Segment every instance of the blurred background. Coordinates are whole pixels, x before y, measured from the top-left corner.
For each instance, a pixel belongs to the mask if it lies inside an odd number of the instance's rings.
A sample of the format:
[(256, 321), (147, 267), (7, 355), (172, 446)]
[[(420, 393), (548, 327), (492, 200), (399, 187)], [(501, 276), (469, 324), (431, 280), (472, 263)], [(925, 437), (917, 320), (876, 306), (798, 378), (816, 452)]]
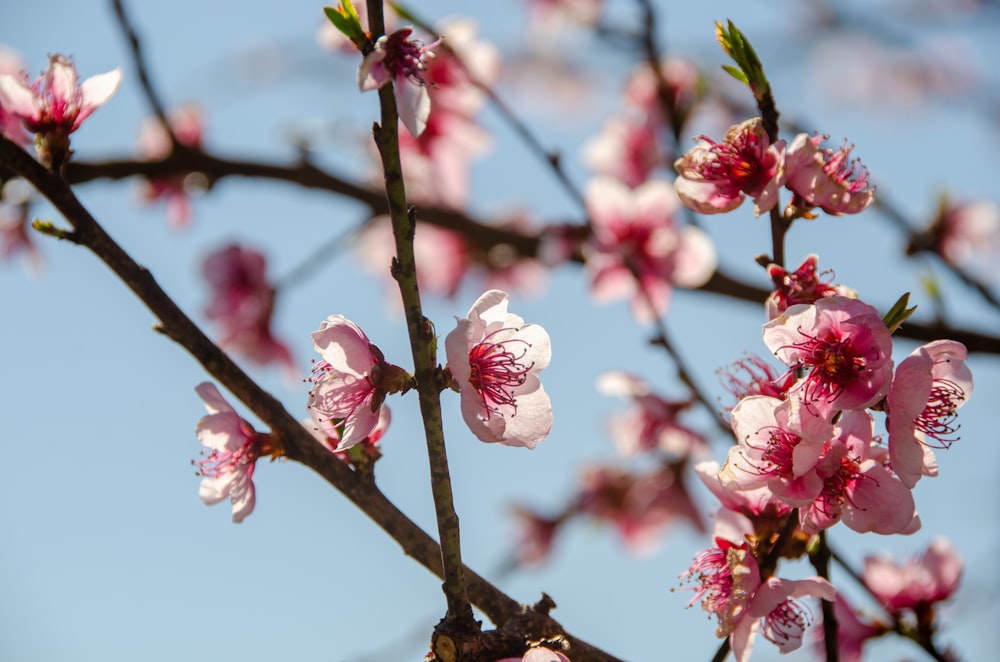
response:
[[(293, 462), (257, 463), (257, 510), (242, 525), (231, 524), (228, 503), (206, 508), (197, 497), (195, 424), (205, 411), (193, 388), (207, 376), (181, 349), (150, 329), (155, 320), (106, 268), (84, 249), (38, 236), (41, 267), (22, 256), (0, 263), (0, 450), (0, 658), (26, 662), (64, 660), (419, 660), (444, 609), (438, 580), (400, 553), (400, 548), (317, 476)], [(664, 531), (656, 548), (636, 555), (608, 525), (575, 521), (562, 529), (546, 564), (510, 571), (515, 535), (513, 503), (555, 514), (573, 496), (584, 468), (616, 460), (606, 424), (625, 404), (598, 393), (594, 383), (605, 370), (629, 370), (669, 397), (685, 396), (668, 355), (647, 343), (652, 331), (633, 322), (627, 301), (596, 307), (578, 264), (555, 267), (536, 293), (512, 293), (510, 310), (549, 330), (553, 361), (542, 377), (556, 416), (551, 436), (533, 451), (479, 443), (462, 424), (457, 398), (444, 393), (445, 424), (466, 562), (521, 602), (535, 602), (545, 590), (559, 606), (553, 614), (569, 631), (626, 660), (708, 660), (718, 647), (714, 622), (680, 590), (678, 576), (710, 541), (682, 521)], [(747, 103), (750, 95), (719, 74), (725, 57), (714, 40), (714, 21), (730, 18), (750, 37), (767, 69), (784, 123), (853, 143), (883, 198), (918, 228), (934, 219), (942, 192), (959, 201), (998, 200), (1000, 9), (987, 1), (655, 3), (664, 53), (689, 60), (730, 98)], [(203, 113), (205, 149), (231, 158), (292, 163), (305, 142), (315, 163), (345, 177), (368, 181), (375, 172), (367, 132), (377, 114), (376, 95), (357, 92), (357, 58), (330, 51), (316, 41), (323, 19), (321, 3), (177, 2), (126, 4), (165, 106), (195, 103)], [(366, 219), (365, 207), (335, 195), (278, 183), (230, 177), (192, 201), (192, 220), (183, 229), (169, 223), (164, 205), (143, 203), (138, 180), (96, 181), (76, 188), (87, 208), (193, 317), (216, 334), (203, 312), (211, 296), (200, 275), (205, 255), (234, 240), (265, 253), (270, 277), (278, 281), (311, 260), (315, 268), (279, 293), (274, 330), (292, 352), (296, 373), (239, 361), (292, 411), (304, 417), (312, 332), (327, 315), (343, 314), (361, 326), (392, 362), (409, 365), (406, 335), (388, 284), (352, 253), (352, 241), (328, 242)], [(941, 477), (921, 481), (914, 492), (924, 528), (913, 536), (862, 536), (838, 526), (830, 539), (857, 567), (865, 555), (886, 550), (905, 560), (923, 550), (936, 535), (951, 539), (966, 560), (963, 585), (942, 613), (942, 641), (966, 660), (987, 659), (1000, 647), (997, 564), (1000, 447), (993, 418), (1000, 385), (1000, 355), (972, 356), (976, 391), (960, 415), (962, 441), (938, 455)], [(418, 9), (429, 22), (465, 15), (504, 58), (497, 90), (550, 148), (559, 152), (569, 178), (582, 188), (592, 175), (580, 152), (617, 108), (636, 55), (568, 20), (540, 26), (522, 2), (473, 3), (427, 0)], [(141, 123), (151, 114), (110, 2), (38, 0), (5, 7), (0, 42), (20, 54), (32, 78), (55, 52), (72, 55), (82, 78), (122, 66), (122, 89), (74, 135), (75, 161), (136, 157)], [(1000, 316), (933, 259), (904, 257), (905, 237), (876, 210), (795, 224), (787, 240), (789, 267), (810, 253), (882, 311), (908, 290), (923, 322), (941, 311), (953, 325), (998, 335)], [(538, 224), (582, 221), (581, 209), (493, 108), (478, 117), (491, 139), (472, 170), (469, 213), (488, 217), (526, 208)], [(675, 291), (666, 325), (709, 397), (729, 402), (714, 372), (750, 351), (762, 354), (763, 307), (695, 292)], [(380, 487), (426, 531), (436, 530), (415, 398), (390, 398), (393, 418), (376, 472)], [(727, 272), (766, 288), (765, 275), (752, 258), (771, 249), (767, 223), (745, 206), (729, 215), (701, 218)], [(428, 296), (425, 310), (443, 337), (483, 291), (483, 281), (472, 277), (451, 298)], [(739, 118), (708, 102), (685, 132), (684, 142), (703, 132), (718, 138)], [(887, 639), (868, 644), (870, 659), (925, 659), (915, 645)], [(611, 0), (603, 7), (608, 25), (635, 25), (636, 2)], [(1000, 262), (995, 252), (972, 266), (996, 290)], [(848, 577), (835, 568), (831, 579), (869, 606)], [(706, 519), (715, 506), (700, 485), (692, 486)], [(719, 436), (700, 410), (689, 417), (689, 425)], [(762, 640), (753, 659), (778, 659), (777, 649)], [(805, 563), (787, 565), (786, 577), (814, 574)], [(31, 216), (62, 221), (40, 200)], [(894, 352), (897, 363), (917, 345), (900, 339)], [(711, 456), (723, 461), (727, 441), (715, 437)], [(809, 645), (785, 659), (813, 659)], [(941, 289), (940, 308), (928, 292), (927, 281)]]

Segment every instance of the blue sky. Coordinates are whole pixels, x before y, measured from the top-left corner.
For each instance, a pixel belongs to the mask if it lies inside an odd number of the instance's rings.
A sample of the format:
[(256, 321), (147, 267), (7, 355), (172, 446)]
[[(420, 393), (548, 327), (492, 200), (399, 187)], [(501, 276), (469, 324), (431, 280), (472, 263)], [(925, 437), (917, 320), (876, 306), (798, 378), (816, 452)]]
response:
[[(149, 329), (155, 320), (95, 257), (72, 245), (40, 239), (47, 267), (31, 276), (18, 265), (0, 265), (0, 396), (2, 419), (0, 478), (0, 658), (27, 662), (65, 660), (417, 660), (444, 605), (438, 581), (400, 553), (399, 547), (312, 473), (290, 462), (257, 465), (258, 508), (243, 525), (232, 525), (227, 507), (201, 505), (190, 461), (199, 452), (193, 426), (204, 411), (193, 387), (207, 376), (182, 350)], [(632, 322), (625, 303), (595, 308), (575, 266), (554, 271), (542, 297), (513, 299), (510, 310), (549, 330), (554, 361), (543, 377), (556, 414), (552, 436), (533, 451), (480, 444), (463, 428), (456, 398), (445, 399), (446, 426), (466, 562), (527, 603), (547, 591), (559, 606), (554, 614), (570, 631), (628, 660), (709, 659), (716, 648), (713, 623), (672, 587), (706, 540), (679, 526), (648, 558), (629, 555), (610, 530), (577, 522), (561, 537), (550, 565), (498, 578), (511, 541), (510, 503), (560, 508), (584, 465), (611, 459), (612, 447), (602, 427), (619, 404), (598, 394), (592, 384), (607, 369), (637, 372), (669, 395), (680, 395), (670, 363)], [(713, 41), (713, 21), (732, 17), (752, 38), (772, 76), (783, 116), (853, 142), (884, 196), (916, 219), (932, 214), (935, 194), (947, 185), (958, 198), (996, 197), (996, 78), (983, 66), (996, 56), (997, 15), (973, 22), (948, 17), (905, 33), (919, 42), (943, 35), (964, 40), (983, 77), (972, 95), (939, 101), (845, 101), (855, 71), (840, 70), (823, 37), (802, 26), (794, 3), (664, 3), (663, 43), (714, 68), (723, 58)], [(325, 128), (317, 159), (339, 173), (365, 170), (364, 130), (375, 116), (374, 97), (356, 92), (353, 64), (315, 46), (320, 3), (130, 3), (156, 81), (169, 106), (196, 100), (206, 112), (206, 146), (227, 155), (278, 160), (294, 158), (289, 132)], [(232, 180), (197, 200), (193, 226), (181, 233), (169, 228), (162, 208), (140, 206), (134, 182), (87, 184), (77, 193), (110, 232), (198, 321), (208, 296), (197, 275), (204, 254), (235, 237), (265, 250), (277, 276), (295, 268), (318, 244), (360, 219), (357, 207), (321, 193)], [(941, 478), (921, 481), (915, 494), (925, 529), (911, 537), (878, 538), (836, 529), (831, 538), (854, 561), (884, 548), (909, 557), (938, 535), (949, 536), (967, 558), (964, 588), (944, 612), (945, 636), (967, 659), (983, 659), (1000, 644), (995, 626), (1000, 578), (993, 560), (1000, 512), (994, 407), (1000, 383), (1000, 358), (974, 357), (975, 394), (961, 414), (962, 441), (940, 456)], [(133, 153), (139, 122), (149, 113), (108, 3), (38, 1), (6, 9), (0, 40), (19, 51), (35, 74), (52, 51), (73, 54), (82, 77), (124, 66), (123, 88), (73, 139), (80, 161)], [(882, 310), (904, 291), (912, 291), (923, 315), (932, 307), (919, 285), (926, 268), (901, 260), (901, 239), (873, 213), (796, 225), (788, 241), (789, 262), (812, 252)], [(405, 328), (385, 304), (385, 290), (346, 252), (281, 300), (277, 326), (305, 374), (313, 354), (308, 334), (329, 314), (342, 313), (358, 323), (389, 358), (406, 366)], [(704, 387), (720, 396), (714, 371), (747, 351), (765, 353), (759, 337), (764, 312), (754, 307), (678, 292), (667, 324)], [(578, 149), (615, 105), (626, 63), (585, 39), (566, 39), (559, 47), (593, 74), (596, 85), (574, 113), (543, 114), (547, 99), (507, 90), (547, 142), (563, 150), (571, 178), (586, 183)], [(551, 221), (578, 218), (578, 209), (492, 112), (483, 121), (496, 132), (492, 154), (476, 167), (472, 193), (479, 211), (527, 205)], [(427, 531), (435, 528), (414, 398), (391, 401), (394, 417), (377, 475), (383, 489)], [(704, 221), (729, 269), (762, 280), (751, 258), (769, 249), (765, 224), (744, 211)], [(422, 2), (423, 15), (441, 17), (472, 9), (483, 34), (506, 51), (525, 47), (519, 3)], [(945, 275), (948, 313), (969, 327), (997, 332), (999, 320)], [(479, 295), (479, 285), (467, 284), (453, 301), (430, 300), (427, 312), (443, 336)], [(253, 373), (292, 410), (304, 416), (306, 386), (267, 369)], [(889, 643), (872, 649), (872, 656), (920, 657), (914, 647)], [(761, 642), (756, 659), (776, 659), (776, 650)], [(59, 221), (40, 203), (34, 215)], [(900, 341), (897, 362), (914, 347)]]

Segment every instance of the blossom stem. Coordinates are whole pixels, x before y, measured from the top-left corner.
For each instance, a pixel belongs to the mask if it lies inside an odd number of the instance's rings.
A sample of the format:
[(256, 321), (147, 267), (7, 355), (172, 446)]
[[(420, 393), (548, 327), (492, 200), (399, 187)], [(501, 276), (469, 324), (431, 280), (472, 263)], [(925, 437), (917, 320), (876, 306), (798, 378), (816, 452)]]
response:
[[(382, 163), (386, 194), (393, 230), (396, 252), (391, 271), (399, 287), (409, 335), (419, 402), (425, 434), (444, 573), (443, 588), (447, 602), (447, 626), (477, 630), (465, 584), (461, 554), (459, 522), (455, 509), (443, 431), (439, 392), (436, 376), (436, 339), (432, 323), (423, 315), (417, 280), (413, 241), (416, 221), (414, 208), (408, 209), (399, 150), (398, 112), (391, 82), (379, 89), (381, 121), (372, 128)], [(384, 34), (384, 18), (381, 0), (367, 0), (369, 27), (373, 35)]]

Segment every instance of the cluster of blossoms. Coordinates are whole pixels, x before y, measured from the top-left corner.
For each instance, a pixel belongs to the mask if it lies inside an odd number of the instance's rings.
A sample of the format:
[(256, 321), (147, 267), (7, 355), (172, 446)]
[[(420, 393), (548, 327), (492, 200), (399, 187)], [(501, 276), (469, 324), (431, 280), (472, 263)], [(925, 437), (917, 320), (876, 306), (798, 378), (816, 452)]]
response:
[(230, 244), (208, 255), (202, 264), (202, 274), (211, 289), (211, 300), (205, 310), (206, 316), (219, 324), (221, 328), (220, 346), (237, 350), (253, 361), (262, 365), (277, 363), (294, 372), (294, 363), (288, 347), (274, 336), (271, 327), (275, 301), (275, 290), (267, 280), (265, 256), (258, 251), (235, 244)]
[(778, 202), (780, 188), (786, 187), (793, 192), (792, 205), (804, 213), (815, 206), (832, 215), (859, 213), (874, 199), (868, 173), (858, 160), (850, 160), (851, 147), (846, 145), (836, 150), (820, 147), (827, 136), (798, 134), (787, 148), (784, 140), (771, 141), (763, 127), (760, 118), (752, 118), (730, 128), (722, 142), (716, 142), (705, 136), (701, 137), (695, 147), (675, 162), (675, 168), (679, 176), (675, 181), (676, 192), (687, 206), (700, 213), (709, 214), (728, 212), (741, 205), (746, 195), (753, 199), (757, 215), (771, 210)]
[[(811, 255), (799, 269), (789, 273), (771, 264), (776, 289), (768, 303), (769, 320), (763, 327), (763, 341), (788, 370), (782, 377), (759, 359), (747, 359), (727, 375), (728, 387), (741, 399), (729, 413), (737, 443), (729, 452), (725, 465), (699, 465), (700, 474), (722, 503), (715, 534), (731, 542), (701, 553), (686, 576), (699, 582), (698, 595), (706, 609), (719, 617), (719, 636), (729, 636), (738, 660), (747, 648), (744, 631), (732, 621), (733, 614), (751, 613), (756, 619), (764, 613), (751, 607), (743, 581), (756, 580), (747, 545), (769, 540), (776, 530), (775, 518), (794, 516), (803, 535), (810, 536), (841, 522), (855, 531), (885, 534), (912, 533), (921, 527), (911, 490), (921, 477), (937, 475), (938, 468), (930, 447), (947, 448), (956, 438), (955, 414), (972, 393), (972, 377), (965, 364), (966, 348), (956, 341), (938, 340), (918, 348), (897, 366), (893, 364), (891, 331), (875, 308), (849, 295), (854, 291), (819, 280), (816, 257)], [(764, 634), (784, 650), (800, 645), (804, 620), (797, 615), (779, 629), (781, 636), (775, 641), (765, 619)], [(887, 446), (876, 432), (873, 411), (886, 412)], [(834, 595), (825, 589), (811, 594), (831, 601)], [(735, 522), (741, 535), (730, 535)]]
[[(448, 360), (446, 382), (460, 393), (463, 418), (476, 437), (485, 442), (532, 448), (547, 436), (552, 426), (551, 402), (537, 376), (550, 362), (551, 352), (549, 337), (542, 327), (525, 323), (522, 318), (507, 311), (508, 299), (505, 292), (493, 290), (484, 293), (445, 340)], [(313, 364), (307, 407), (311, 418), (303, 424), (322, 446), (350, 464), (373, 463), (380, 455), (376, 446), (390, 423), (390, 414), (383, 402), (388, 394), (403, 393), (414, 387), (414, 378), (405, 370), (386, 361), (381, 351), (356, 324), (340, 315), (330, 315), (311, 336), (321, 359)], [(198, 424), (199, 437), (214, 453), (199, 464), (206, 479), (202, 492), (207, 495), (209, 487), (219, 486), (205, 502), (214, 503), (232, 494), (236, 521), (248, 515), (253, 503), (253, 468), (256, 458), (272, 450), (260, 441), (266, 437), (253, 431), (209, 384), (197, 387), (212, 415)], [(213, 437), (201, 432), (211, 421), (222, 421)], [(222, 458), (220, 448), (230, 454)], [(360, 455), (351, 455), (358, 447)]]

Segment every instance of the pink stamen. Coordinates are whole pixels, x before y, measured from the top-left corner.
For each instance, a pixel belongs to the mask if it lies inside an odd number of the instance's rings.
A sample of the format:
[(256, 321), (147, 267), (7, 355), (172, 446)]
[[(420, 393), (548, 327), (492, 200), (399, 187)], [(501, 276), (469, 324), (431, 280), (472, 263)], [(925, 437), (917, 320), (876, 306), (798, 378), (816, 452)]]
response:
[[(524, 384), (527, 376), (534, 364), (526, 365), (522, 360), (530, 346), (526, 341), (514, 338), (493, 343), (489, 340), (498, 333), (513, 329), (501, 329), (486, 336), (483, 341), (473, 347), (469, 352), (470, 372), (469, 381), (479, 394), (488, 417), (494, 413), (502, 415), (500, 407), (511, 407), (515, 411), (510, 415), (516, 415), (516, 400), (513, 394), (513, 389)], [(515, 354), (509, 346), (515, 343), (524, 345), (519, 354)]]

